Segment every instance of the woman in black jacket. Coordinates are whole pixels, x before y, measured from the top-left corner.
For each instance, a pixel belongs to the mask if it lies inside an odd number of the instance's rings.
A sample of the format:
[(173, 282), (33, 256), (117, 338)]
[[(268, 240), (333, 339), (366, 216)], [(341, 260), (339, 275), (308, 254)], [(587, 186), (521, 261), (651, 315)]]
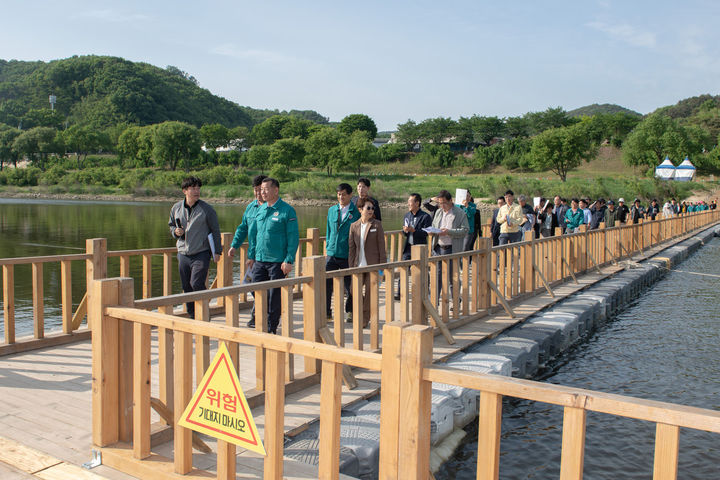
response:
[(556, 217), (553, 213), (553, 205), (548, 203), (544, 211), (539, 214), (539, 218), (540, 232), (543, 238), (548, 237), (554, 236), (555, 230), (559, 225)]

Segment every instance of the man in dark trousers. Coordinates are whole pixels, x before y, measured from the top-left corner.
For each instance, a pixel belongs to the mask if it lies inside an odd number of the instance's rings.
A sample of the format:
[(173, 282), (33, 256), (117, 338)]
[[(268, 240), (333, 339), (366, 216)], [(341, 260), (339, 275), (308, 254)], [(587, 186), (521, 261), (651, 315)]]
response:
[[(254, 221), (251, 225), (248, 233), (249, 237), (253, 237), (253, 241), (249, 241), (250, 247), (248, 251), (248, 268), (252, 268), (252, 277), (255, 283), (270, 280), (283, 279), (292, 270), (299, 241), (299, 230), (296, 212), (294, 208), (279, 198), (279, 181), (269, 176), (262, 183), (261, 192), (265, 202), (259, 209)], [(281, 288), (274, 288), (269, 291), (268, 300), (268, 332), (276, 334), (280, 319), (281, 311)]]
[[(172, 206), (169, 221), (170, 233), (176, 240), (179, 275), (184, 293), (205, 290), (210, 260), (219, 261), (222, 250), (219, 224), (217, 214), (211, 206), (200, 199), (201, 179), (194, 177), (187, 177), (182, 181), (181, 188), (185, 198)], [(195, 318), (194, 302), (188, 302), (186, 305), (189, 316)]]
[[(326, 252), (327, 256), (326, 263), (326, 271), (331, 271), (348, 268), (349, 240), (350, 225), (360, 218), (360, 213), (355, 204), (351, 202), (352, 187), (346, 183), (342, 183), (336, 188), (338, 203), (329, 208), (327, 217), (326, 238)], [(332, 317), (331, 304), (332, 306), (333, 283), (332, 279), (327, 279), (326, 284), (326, 313), (328, 318)], [(351, 277), (347, 275), (344, 279), (344, 286), (347, 297), (345, 305), (345, 312), (350, 313), (352, 309)]]
[[(423, 229), (432, 226), (432, 217), (427, 213), (420, 209), (422, 200), (420, 194), (416, 193), (411, 193), (407, 202), (408, 210), (403, 219), (403, 232), (406, 238), (401, 260), (411, 260), (411, 250), (413, 245), (427, 245), (428, 234)], [(398, 278), (398, 287), (395, 292), (394, 296), (397, 301), (400, 297), (400, 281)]]

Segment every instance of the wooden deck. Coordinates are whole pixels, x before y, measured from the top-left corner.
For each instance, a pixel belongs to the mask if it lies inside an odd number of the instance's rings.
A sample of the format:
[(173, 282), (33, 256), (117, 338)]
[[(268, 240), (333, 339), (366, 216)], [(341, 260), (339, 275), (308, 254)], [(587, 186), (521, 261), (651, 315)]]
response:
[[(3, 408), (0, 414), (0, 478), (106, 478), (121, 480), (135, 478), (103, 466), (76, 474), (62, 473), (91, 459), (91, 341), (82, 342), (0, 357), (0, 396)], [(578, 285), (570, 281), (554, 287), (555, 298), (546, 293), (521, 300), (511, 305), (517, 317), (511, 318), (503, 310), (464, 325), (450, 323), (455, 344), (450, 346), (442, 335), (435, 335), (434, 358), (439, 361), (487, 337), (491, 337), (556, 302), (624, 268), (626, 264), (603, 266), (602, 273), (592, 270), (578, 278)], [(315, 385), (287, 396), (285, 415), (285, 432), (291, 436), (297, 434), (319, 419), (320, 403), (320, 385)], [(342, 403), (346, 405), (379, 394), (380, 378), (377, 372), (354, 371), (359, 385), (354, 391), (343, 388)], [(257, 454), (238, 448), (237, 463), (238, 478), (263, 478), (263, 459)], [(238, 368), (243, 389), (250, 394), (255, 384), (255, 349), (241, 346)], [(286, 478), (317, 478), (317, 468), (285, 459)], [(214, 471), (216, 455), (194, 452), (193, 467)], [(157, 342), (153, 337), (153, 396), (157, 396)], [(263, 405), (253, 409), (253, 415), (261, 434), (265, 423)], [(171, 441), (153, 448), (153, 453), (171, 457), (172, 445)], [(635, 255), (634, 260), (650, 257), (669, 244)], [(296, 335), (301, 335), (302, 317), (296, 314), (294, 321)], [(346, 345), (352, 345), (350, 324), (345, 324)], [(249, 310), (240, 313), (240, 326), (249, 319)], [(296, 372), (301, 373), (302, 358), (295, 358)], [(214, 449), (214, 439), (203, 437), (207, 444)], [(212, 320), (224, 323), (224, 317)], [(19, 448), (8, 448), (4, 445), (15, 445)], [(211, 342), (213, 353), (217, 345)], [(294, 312), (303, 311), (298, 305)], [(153, 413), (155, 422), (161, 420)], [(27, 463), (34, 459), (41, 463)], [(381, 308), (381, 325), (384, 316)]]

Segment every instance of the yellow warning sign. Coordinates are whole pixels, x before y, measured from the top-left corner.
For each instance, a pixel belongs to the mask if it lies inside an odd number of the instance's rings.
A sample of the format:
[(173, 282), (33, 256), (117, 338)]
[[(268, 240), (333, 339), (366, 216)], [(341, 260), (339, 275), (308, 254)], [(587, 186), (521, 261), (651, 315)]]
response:
[(236, 371), (224, 342), (219, 342), (219, 347), (215, 356), (183, 414), (178, 424), (182, 426), (234, 444), (261, 454), (266, 454), (256, 426), (239, 381)]

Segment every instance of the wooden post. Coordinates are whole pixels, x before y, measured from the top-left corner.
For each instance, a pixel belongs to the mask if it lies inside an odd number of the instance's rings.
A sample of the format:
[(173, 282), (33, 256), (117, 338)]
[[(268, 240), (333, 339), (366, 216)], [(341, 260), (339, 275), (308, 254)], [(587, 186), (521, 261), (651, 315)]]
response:
[[(201, 380), (209, 366), (210, 362), (210, 352), (209, 337), (202, 335), (195, 335), (195, 364), (196, 368), (195, 375), (196, 386), (199, 386)], [(210, 322), (209, 300), (195, 301), (195, 320), (206, 322)]]
[[(282, 315), (281, 334), (283, 337), (292, 338), (294, 335), (294, 326), (293, 322), (294, 318), (293, 307), (293, 287), (282, 287), (281, 292), (281, 303)], [(286, 353), (286, 378), (290, 381), (294, 380), (295, 376), (294, 368), (294, 354), (290, 353)]]
[(412, 296), (411, 309), (411, 324), (427, 325), (427, 316), (422, 299), (428, 296), (428, 249), (423, 245), (413, 245), (411, 248), (411, 259), (420, 262), (416, 265), (412, 265), (410, 269), (411, 273), (411, 292)]
[(39, 263), (33, 262), (32, 267), (33, 315), (34, 337), (36, 339), (42, 339), (44, 336), (44, 299), (43, 276), (43, 263)]
[(678, 467), (679, 435), (680, 430), (678, 426), (658, 423), (656, 426), (656, 433), (653, 480), (676, 480)]
[(413, 325), (403, 330), (402, 339), (403, 346), (401, 360), (400, 393), (399, 397), (402, 407), (400, 412), (399, 449), (399, 478), (410, 478), (415, 479), (426, 478), (429, 471), (430, 443), (431, 392), (432, 382), (422, 380), (424, 368), (432, 363), (433, 335), (431, 328), (427, 326)]
[[(218, 440), (217, 447), (217, 478), (224, 480), (234, 480), (236, 476), (236, 445), (222, 440)], [(229, 295), (224, 297), (225, 319), (225, 324), (232, 327), (238, 327), (239, 303), (239, 299), (238, 295)], [(239, 367), (238, 363), (239, 355), (239, 345), (236, 343), (231, 343), (225, 342), (231, 360), (237, 371)], [(229, 245), (229, 242), (223, 241), (223, 245)], [(283, 325), (283, 333), (285, 330), (285, 325)]]
[(477, 466), (478, 478), (486, 480), (497, 480), (499, 477), (499, 465), (500, 441), (502, 417), (502, 396), (498, 394), (482, 391), (480, 397), (478, 439), (478, 455)]
[[(86, 262), (86, 283), (87, 303), (89, 306), (92, 301), (91, 297), (94, 290), (91, 283), (96, 280), (102, 279), (107, 277), (107, 240), (103, 238), (86, 239), (86, 253), (92, 256)], [(88, 314), (88, 326), (91, 330), (93, 327), (90, 318)]]
[(522, 284), (521, 291), (525, 293), (531, 293), (535, 291), (536, 286), (534, 270), (535, 259), (534, 248), (535, 244), (534, 239), (534, 231), (531, 230), (524, 233), (524, 239), (525, 243), (522, 248), (521, 262), (522, 264), (521, 268)]
[(123, 255), (119, 257), (120, 273), (120, 277), (130, 277), (130, 256), (128, 255)]
[(585, 409), (574, 407), (565, 407), (564, 412), (562, 442), (561, 467), (560, 480), (582, 480), (583, 474), (584, 453), (585, 439), (586, 413)]
[[(365, 287), (369, 289), (368, 298), (370, 305), (370, 316), (369, 320), (370, 332), (370, 349), (375, 350), (379, 349), (379, 274), (377, 271), (369, 272), (368, 282)], [(405, 279), (407, 279), (407, 273), (405, 270)], [(407, 313), (407, 309), (405, 309), (405, 313)]]
[(320, 243), (320, 230), (317, 228), (307, 228), (307, 237), (309, 241), (307, 249), (307, 257), (318, 256), (323, 256)]
[(401, 366), (403, 342), (403, 331), (410, 326), (399, 322), (386, 323), (383, 329), (383, 341), (381, 379), (381, 391), (380, 441), (379, 480), (387, 480), (403, 478), (399, 475), (399, 435), (401, 410), (400, 400)]
[[(283, 479), (283, 473), (284, 414), (285, 398), (285, 370), (284, 353), (273, 350), (267, 350), (267, 369), (266, 382), (264, 444), (267, 455), (264, 460), (264, 479)], [(323, 290), (325, 285), (323, 280)]]
[[(305, 340), (313, 342), (321, 342), (318, 330), (326, 325), (326, 283), (325, 258), (319, 255), (308, 257), (303, 259), (303, 267), (304, 275), (311, 277), (313, 279), (308, 283), (303, 285), (302, 291), (303, 295), (303, 336)], [(305, 356), (304, 361), (305, 373), (310, 374), (315, 374), (320, 372), (321, 364), (319, 360)]]
[(322, 366), (320, 414), (319, 449), (319, 469), (318, 474), (320, 479), (337, 479), (339, 470), (340, 442), (341, 403), (342, 383), (342, 364), (329, 361), (322, 361)]
[(357, 350), (363, 350), (363, 328), (362, 324), (363, 320), (364, 301), (362, 293), (363, 293), (363, 281), (364, 273), (356, 273), (352, 275), (353, 309), (353, 319), (352, 330), (353, 348)]
[(6, 344), (10, 344), (15, 343), (15, 323), (14, 274), (14, 265), (10, 264), (11, 265), (3, 265), (3, 302), (4, 324), (4, 336)]
[(119, 417), (120, 406), (119, 374), (120, 366), (119, 321), (103, 314), (104, 306), (119, 305), (122, 298), (127, 299), (129, 295), (123, 292), (132, 292), (132, 279), (103, 279), (92, 284), (93, 292), (90, 296), (93, 300), (88, 306), (88, 316), (94, 326), (92, 341), (92, 438), (95, 446), (101, 447), (116, 443), (119, 439), (120, 434)]
[[(385, 280), (385, 323), (389, 323), (395, 321), (394, 308), (394, 281), (393, 268), (388, 268), (384, 270)], [(374, 336), (375, 332), (372, 333)], [(402, 295), (401, 300), (402, 302)]]
[(192, 396), (193, 391), (192, 384), (192, 334), (175, 331), (174, 336), (174, 450), (174, 473), (185, 474), (192, 470), (192, 430), (178, 425), (180, 419)]
[[(134, 335), (132, 322), (126, 321), (120, 321), (118, 325), (118, 336), (117, 341), (119, 345), (119, 371), (118, 375), (119, 383), (119, 404), (118, 408), (119, 422), (119, 440), (123, 442), (131, 442), (133, 434), (133, 350)], [(118, 304), (122, 306), (132, 307), (134, 302), (134, 284), (131, 278), (122, 278), (119, 285)]]
[[(265, 333), (268, 327), (267, 321), (268, 315), (268, 290), (264, 289), (254, 291), (253, 295), (255, 300), (255, 331)], [(261, 346), (256, 346), (256, 389), (260, 391), (265, 391), (265, 386), (266, 356), (266, 352), (265, 348)]]
[(152, 254), (143, 254), (142, 257), (143, 282), (142, 285), (142, 298), (148, 298), (152, 297)]
[(133, 326), (133, 348), (134, 352), (133, 367), (133, 454), (134, 458), (141, 459), (148, 457), (151, 449), (150, 438), (150, 426), (151, 416), (150, 403), (151, 359), (150, 355), (151, 349), (151, 329), (149, 325), (136, 323)]
[(71, 261), (67, 260), (61, 260), (61, 297), (62, 319), (62, 329), (63, 333), (68, 334), (72, 333), (72, 318), (73, 314), (72, 307), (72, 284)]
[(492, 240), (489, 238), (480, 238), (478, 241), (481, 252), (477, 265), (477, 274), (474, 279), (478, 282), (478, 309), (488, 309), (490, 306), (491, 294), (488, 282), (491, 278), (492, 272), (491, 268), (492, 246)]

